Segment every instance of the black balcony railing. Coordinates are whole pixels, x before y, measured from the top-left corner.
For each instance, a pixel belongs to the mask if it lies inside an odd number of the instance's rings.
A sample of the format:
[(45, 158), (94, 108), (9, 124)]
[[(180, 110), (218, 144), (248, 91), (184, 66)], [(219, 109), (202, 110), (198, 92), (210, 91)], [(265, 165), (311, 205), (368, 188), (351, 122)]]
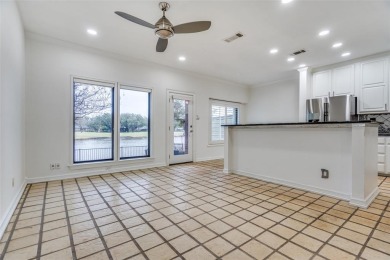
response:
[[(90, 149), (75, 149), (74, 156), (74, 161), (77, 162), (95, 161), (102, 160), (112, 159), (113, 157), (113, 152), (112, 148), (92, 148)], [(129, 147), (120, 147), (120, 157), (123, 158), (137, 157), (146, 156), (148, 155), (148, 146), (133, 146)]]

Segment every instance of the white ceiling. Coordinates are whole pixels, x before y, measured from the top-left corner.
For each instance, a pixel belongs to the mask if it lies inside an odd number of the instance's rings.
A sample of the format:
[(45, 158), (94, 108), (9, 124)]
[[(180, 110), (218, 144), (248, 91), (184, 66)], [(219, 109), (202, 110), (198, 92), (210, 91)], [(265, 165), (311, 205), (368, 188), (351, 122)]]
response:
[[(308, 1), (296, 0), (288, 4), (281, 4), (281, 0), (263, 1), (170, 1), (171, 7), (166, 16), (174, 25), (199, 20), (211, 20), (212, 24), (210, 30), (202, 33), (176, 35), (170, 39), (167, 50), (163, 53), (155, 53), (155, 47), (157, 40), (153, 30), (130, 22), (114, 14), (114, 11), (123, 11), (154, 24), (163, 15), (158, 7), (158, 1), (75, 1), (53, 0), (41, 1), (25, 0), (18, 3), (26, 30), (32, 32), (122, 55), (228, 80), (248, 85), (259, 84), (294, 76), (299, 64), (304, 63), (309, 66), (316, 67), (390, 50), (390, 1), (378, 0), (355, 1), (351, 0), (337, 1), (314, 0)], [(289, 64), (286, 60), (289, 54), (300, 49), (304, 49), (308, 52), (297, 57), (295, 62)], [(246, 36), (229, 44), (222, 40), (238, 32), (242, 32)], [(86, 34), (87, 27), (98, 30), (98, 36), (94, 37)], [(330, 29), (330, 35), (320, 38), (317, 33), (324, 29)], [(336, 41), (341, 41), (345, 44), (337, 50), (331, 47)], [(273, 56), (268, 51), (276, 46), (280, 52)], [(339, 57), (343, 51), (350, 51), (351, 55), (347, 58)], [(185, 55), (188, 59), (184, 62), (178, 61), (179, 55)]]

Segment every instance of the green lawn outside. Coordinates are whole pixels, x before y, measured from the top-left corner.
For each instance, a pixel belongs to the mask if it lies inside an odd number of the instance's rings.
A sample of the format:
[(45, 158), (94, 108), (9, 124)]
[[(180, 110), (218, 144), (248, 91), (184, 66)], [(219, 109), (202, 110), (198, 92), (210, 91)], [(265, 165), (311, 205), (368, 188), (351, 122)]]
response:
[[(75, 135), (76, 139), (85, 139), (98, 138), (111, 137), (111, 133), (97, 132), (76, 132)], [(125, 133), (121, 133), (121, 136), (125, 137), (142, 138), (147, 138), (147, 132), (127, 132)]]

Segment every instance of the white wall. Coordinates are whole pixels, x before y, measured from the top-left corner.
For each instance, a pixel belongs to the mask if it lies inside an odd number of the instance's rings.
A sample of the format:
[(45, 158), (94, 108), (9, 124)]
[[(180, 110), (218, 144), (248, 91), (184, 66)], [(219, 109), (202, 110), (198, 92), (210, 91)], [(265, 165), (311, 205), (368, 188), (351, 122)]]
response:
[[(18, 195), (24, 186), (25, 174), (24, 162), (25, 140), (25, 119), (24, 115), (25, 91), (25, 60), (24, 31), (18, 9), (14, 1), (0, 1), (1, 33), (0, 62), (1, 64), (0, 83), (0, 238), (10, 215), (13, 211), (18, 199)], [(14, 179), (14, 185), (11, 184)]]
[(275, 82), (274, 83), (262, 86), (260, 85), (252, 86), (249, 91), (249, 101), (246, 107), (247, 115), (246, 119), (248, 123), (258, 123), (281, 122), (298, 122), (299, 94), (299, 75), (297, 71), (296, 78)]
[[(195, 115), (199, 116), (200, 120), (195, 121), (194, 160), (203, 160), (223, 157), (223, 146), (208, 146), (209, 111), (209, 98), (214, 98), (246, 103), (248, 98), (248, 90), (245, 86), (177, 70), (154, 64), (131, 60), (64, 42), (28, 33), (26, 44), (26, 60), (27, 64), (26, 83), (26, 139), (26, 163), (27, 175), (30, 181), (68, 177), (86, 174), (94, 174), (118, 171), (119, 167), (136, 168), (166, 165), (166, 127), (166, 111), (167, 89), (190, 92), (195, 94)], [(153, 154), (154, 159), (129, 162), (120, 166), (102, 167), (94, 169), (77, 169), (70, 167), (72, 143), (71, 136), (72, 127), (71, 116), (71, 75), (100, 79), (153, 88), (152, 134)], [(50, 170), (48, 165), (52, 162), (59, 162), (62, 166), (60, 170)]]

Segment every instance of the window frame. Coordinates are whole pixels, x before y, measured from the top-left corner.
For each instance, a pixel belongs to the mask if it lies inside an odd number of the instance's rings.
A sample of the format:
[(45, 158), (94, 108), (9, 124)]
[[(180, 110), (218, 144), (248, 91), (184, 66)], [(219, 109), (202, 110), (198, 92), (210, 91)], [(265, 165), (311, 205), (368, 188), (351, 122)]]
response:
[[(116, 81), (112, 81), (86, 77), (70, 75), (70, 80), (70, 122), (71, 126), (69, 129), (70, 148), (69, 146), (69, 169), (83, 169), (100, 167), (104, 166), (109, 167), (115, 165), (125, 165), (130, 161), (141, 161), (153, 159), (153, 123), (153, 88), (141, 86), (136, 86), (133, 84), (121, 83)], [(104, 86), (109, 86), (113, 88), (112, 106), (113, 116), (112, 132), (113, 148), (113, 158), (105, 160), (98, 160), (78, 162), (74, 162), (75, 154), (75, 140), (74, 136), (75, 132), (75, 126), (74, 121), (75, 117), (74, 102), (74, 83), (76, 79), (78, 82), (93, 83)], [(120, 102), (119, 95), (121, 87), (132, 90), (147, 92), (149, 93), (148, 116), (149, 131), (148, 138), (149, 152), (148, 156), (131, 157), (125, 158), (120, 158)]]
[(223, 106), (225, 109), (225, 116), (227, 113), (227, 108), (233, 108), (238, 110), (237, 113), (237, 119), (236, 117), (237, 125), (238, 123), (239, 125), (242, 106), (242, 104), (237, 102), (229, 101), (214, 99), (210, 98), (209, 101), (209, 128), (208, 126), (209, 137), (208, 139), (209, 145), (222, 145), (224, 144), (224, 140), (212, 140), (212, 107), (215, 106)]
[[(115, 100), (116, 96), (115, 91), (116, 84), (112, 82), (107, 81), (95, 80), (77, 77), (73, 77), (72, 80), (72, 109), (72, 148), (71, 146), (72, 154), (72, 164), (76, 165), (88, 163), (111, 162), (115, 160), (115, 140), (116, 136), (115, 131), (115, 121), (116, 115)], [(110, 88), (111, 88), (111, 114), (112, 112), (111, 121), (112, 126), (111, 135), (112, 133), (111, 140), (111, 158), (105, 159), (92, 160), (82, 161), (75, 161), (75, 125), (76, 127), (75, 120), (74, 98), (75, 92), (75, 83), (82, 83)]]
[[(151, 109), (152, 93), (152, 89), (148, 88), (131, 86), (127, 84), (124, 84), (118, 83), (117, 92), (118, 101), (117, 102), (117, 108), (118, 114), (117, 112), (118, 117), (117, 121), (117, 157), (118, 161), (123, 161), (135, 159), (146, 158), (150, 158), (152, 149), (151, 148), (151, 115)], [(126, 157), (121, 157), (120, 152), (120, 98), (119, 100), (120, 94), (120, 90), (123, 89), (148, 93), (148, 155), (144, 156)]]

